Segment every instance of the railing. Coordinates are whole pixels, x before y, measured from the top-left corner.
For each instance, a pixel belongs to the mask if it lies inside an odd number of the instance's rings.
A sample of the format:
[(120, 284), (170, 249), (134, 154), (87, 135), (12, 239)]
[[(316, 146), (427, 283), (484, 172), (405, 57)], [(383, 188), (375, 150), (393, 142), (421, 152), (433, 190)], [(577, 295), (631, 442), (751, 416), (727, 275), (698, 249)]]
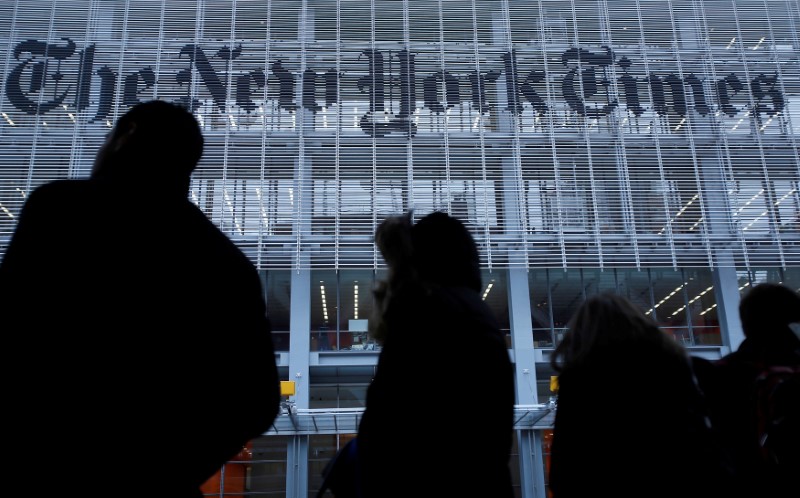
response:
[[(283, 402), (280, 413), (274, 422), (272, 428), (264, 435), (283, 435), (342, 434), (357, 433), (359, 424), (365, 408), (298, 409), (292, 402)], [(539, 430), (552, 428), (555, 406), (546, 404), (535, 404), (531, 405), (515, 405), (514, 430)], [(454, 416), (459, 409), (457, 406), (453, 408)]]

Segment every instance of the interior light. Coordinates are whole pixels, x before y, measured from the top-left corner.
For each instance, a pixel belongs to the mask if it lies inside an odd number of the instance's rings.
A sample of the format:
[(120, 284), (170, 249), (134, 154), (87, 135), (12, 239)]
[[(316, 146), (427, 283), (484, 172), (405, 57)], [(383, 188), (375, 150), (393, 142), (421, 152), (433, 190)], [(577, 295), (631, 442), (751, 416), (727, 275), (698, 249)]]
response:
[[(15, 126), (15, 124), (11, 118), (4, 112), (1, 112), (2, 115), (11, 126)], [(46, 123), (45, 124), (46, 126)]]
[(482, 299), (483, 300), (485, 300), (492, 288), (494, 284), (494, 280), (492, 280), (487, 286), (483, 294)]
[(759, 192), (754, 195), (741, 207), (735, 212), (733, 216), (738, 216), (741, 212), (743, 210), (749, 205), (757, 198), (763, 193), (766, 191), (762, 188)]
[(235, 210), (232, 202), (228, 193), (227, 188), (223, 188), (223, 197), (231, 213), (234, 224), (237, 230), (240, 234), (244, 233), (242, 228), (235, 214)]
[(717, 307), (717, 304), (713, 304), (713, 305), (706, 309), (701, 312), (700, 313), (701, 316), (705, 315), (707, 313)]
[[(695, 194), (692, 199), (691, 199), (678, 211), (674, 217), (669, 220), (668, 225), (671, 225), (679, 217), (684, 213), (689, 206), (693, 204), (693, 202), (699, 198), (699, 194)], [(659, 231), (658, 235), (663, 234), (666, 229), (666, 225)]]
[(768, 125), (772, 122), (774, 118), (778, 116), (780, 113), (780, 111), (769, 118), (762, 126), (759, 130), (759, 131), (763, 132)]
[[(671, 314), (671, 316), (675, 316), (682, 311), (689, 305), (693, 304), (695, 302), (708, 292), (713, 289), (713, 286), (710, 286), (704, 290), (697, 295), (695, 297), (688, 301), (687, 305), (682, 306)], [(707, 309), (700, 313), (701, 316), (706, 313), (712, 309), (717, 305), (715, 303), (713, 306)]]
[(646, 314), (650, 314), (651, 313), (657, 308), (663, 304), (669, 299), (673, 296), (685, 286), (689, 283), (688, 282), (684, 282), (684, 283), (677, 287), (652, 308), (646, 312)]
[(359, 317), (359, 306), (358, 293), (359, 287), (357, 282), (356, 280), (354, 287), (354, 319), (358, 319)]
[(328, 321), (328, 317), (326, 297), (325, 288), (323, 281), (320, 281), (320, 291), (322, 306), (323, 319), (326, 324)]
[(255, 190), (259, 201), (260, 209), (260, 213), (264, 224), (267, 225), (269, 224), (269, 218), (264, 206), (264, 202), (262, 190), (260, 187), (256, 187)]

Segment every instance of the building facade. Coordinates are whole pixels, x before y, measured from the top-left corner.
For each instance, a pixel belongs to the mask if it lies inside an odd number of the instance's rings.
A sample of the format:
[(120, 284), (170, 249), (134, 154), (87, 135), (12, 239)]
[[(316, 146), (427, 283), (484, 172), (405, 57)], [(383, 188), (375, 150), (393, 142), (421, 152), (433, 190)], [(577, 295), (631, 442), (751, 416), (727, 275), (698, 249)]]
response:
[[(274, 429), (247, 448), (207, 486), (206, 493), (313, 497), (325, 462), (354, 432), (380, 348), (366, 334), (373, 285), (385, 268), (371, 238), (382, 218), (413, 209), (416, 216), (442, 209), (466, 221), (480, 245), (486, 299), (504, 327), (517, 374), (517, 437), (512, 464), (518, 497), (546, 497), (547, 433), (551, 419), (549, 355), (573, 309), (588, 295), (610, 289), (630, 297), (695, 354), (717, 358), (743, 339), (737, 313), (739, 294), (755, 283), (774, 280), (800, 290), (800, 5), (797, 0), (70, 0), (0, 1), (0, 254), (4, 251), (27, 193), (45, 181), (88, 175), (96, 151), (115, 120), (136, 102), (156, 98), (183, 103), (193, 109), (206, 137), (205, 154), (190, 186), (192, 198), (248, 255), (262, 272), (281, 375), (296, 387)], [(608, 379), (609, 407), (622, 388), (618, 379)], [(210, 399), (225, 400), (224, 393), (209, 393)], [(180, 459), (180, 448), (163, 457)], [(432, 382), (421, 389), (447, 389)], [(246, 399), (231, 408), (246, 411)]]

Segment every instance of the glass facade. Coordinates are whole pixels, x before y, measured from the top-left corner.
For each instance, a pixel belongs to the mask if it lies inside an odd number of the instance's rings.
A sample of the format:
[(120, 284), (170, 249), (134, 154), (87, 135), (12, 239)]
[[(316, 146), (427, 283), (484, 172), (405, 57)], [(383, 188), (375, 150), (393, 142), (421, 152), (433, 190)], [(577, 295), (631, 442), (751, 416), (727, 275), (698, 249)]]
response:
[[(261, 271), (282, 377), (296, 382), (298, 392), (288, 400), (309, 417), (318, 411), (361, 409), (380, 349), (366, 334), (374, 283), (386, 270), (371, 238), (384, 217), (413, 209), (416, 217), (442, 209), (466, 221), (481, 247), (485, 299), (502, 323), (517, 370), (519, 407), (536, 406), (550, 399), (548, 358), (574, 308), (587, 296), (610, 289), (628, 296), (694, 353), (713, 356), (724, 354), (742, 339), (735, 312), (739, 294), (760, 281), (782, 282), (800, 291), (800, 3), (796, 0), (134, 0), (15, 0), (0, 2), (0, 255), (4, 251), (27, 193), (45, 181), (88, 176), (95, 153), (115, 120), (136, 102), (157, 98), (191, 106), (207, 138), (204, 156), (191, 184), (191, 199), (246, 252)], [(286, 434), (276, 429), (256, 442), (257, 453), (240, 455), (245, 474), (234, 468), (207, 493), (313, 495), (324, 461), (349, 436), (346, 430)], [(513, 463), (518, 497), (546, 496), (546, 422), (519, 427)]]

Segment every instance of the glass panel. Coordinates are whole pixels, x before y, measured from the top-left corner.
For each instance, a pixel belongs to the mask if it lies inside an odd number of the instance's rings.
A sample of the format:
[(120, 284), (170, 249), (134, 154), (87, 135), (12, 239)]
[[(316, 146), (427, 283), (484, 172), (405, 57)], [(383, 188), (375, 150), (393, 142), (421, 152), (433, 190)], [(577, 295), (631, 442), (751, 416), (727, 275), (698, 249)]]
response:
[(310, 387), (309, 402), (309, 408), (313, 409), (328, 408), (356, 408), (365, 407), (367, 384), (339, 384), (337, 385), (313, 385)]
[(531, 309), (532, 331), (533, 335), (534, 347), (554, 347), (553, 338), (552, 321), (547, 274), (548, 270), (544, 269), (540, 270), (531, 270), (528, 274)]
[(683, 272), (687, 277), (688, 284), (686, 288), (687, 302), (685, 311), (689, 316), (693, 341), (688, 345), (722, 345), (719, 323), (717, 316), (717, 310), (716, 295), (714, 291), (711, 271), (707, 269), (688, 269)]
[(325, 351), (337, 349), (338, 345), (338, 287), (337, 272), (333, 270), (314, 270), (311, 274), (311, 306), (310, 310), (311, 346), (311, 351)]
[(366, 397), (368, 385), (339, 385), (339, 408), (361, 408), (365, 407)]
[(785, 269), (773, 267), (753, 267), (748, 270), (741, 270), (737, 271), (740, 288), (740, 294), (743, 295), (753, 286), (763, 282), (771, 282), (785, 285), (799, 293), (800, 291), (800, 268), (787, 268)]
[(782, 282), (785, 285), (800, 293), (800, 268), (787, 268), (784, 272), (784, 278)]
[(338, 404), (338, 387), (334, 385), (324, 386), (318, 386), (312, 385), (309, 389), (309, 408), (313, 409), (330, 408), (336, 408)]
[(617, 292), (616, 273), (614, 269), (604, 269), (594, 268), (592, 269), (581, 269), (583, 279), (582, 284), (587, 296), (598, 294), (605, 292)]
[(291, 271), (279, 270), (262, 270), (261, 274), (267, 302), (267, 313), (271, 322), (274, 348), (276, 352), (282, 352), (289, 351), (290, 312), (291, 306), (290, 300), (291, 292)]
[(653, 285), (654, 305), (646, 311), (653, 316), (661, 327), (675, 337), (678, 341), (686, 346), (709, 345), (722, 345), (716, 309), (716, 299), (710, 270), (702, 269), (693, 269), (677, 271), (672, 270), (652, 269), (651, 273)]
[(286, 495), (287, 451), (289, 437), (271, 435), (255, 438), (238, 454), (232, 459), (214, 476), (201, 487), (204, 496), (215, 497), (230, 495), (238, 496), (247, 495), (258, 495), (281, 496)]
[(371, 270), (342, 270), (338, 272), (331, 270), (316, 270), (312, 272), (311, 305), (311, 351), (346, 350), (379, 350), (380, 346), (369, 336), (368, 331), (370, 316), (373, 310), (373, 290), (375, 283), (375, 272)]
[(650, 284), (650, 273), (648, 269), (643, 270), (629, 269), (616, 269), (619, 283), (619, 288), (618, 292), (646, 312), (652, 309), (654, 304), (653, 299), (653, 290)]
[(552, 307), (554, 332), (556, 336), (556, 344), (560, 341), (566, 326), (572, 315), (577, 308), (585, 300), (585, 295), (581, 286), (580, 269), (565, 270), (554, 269), (548, 270)]
[(686, 303), (686, 287), (688, 283), (681, 271), (669, 269), (650, 269), (654, 305), (646, 310), (647, 314), (653, 317), (660, 326), (683, 344), (691, 344), (691, 336), (685, 311)]
[(369, 321), (373, 312), (373, 295), (372, 291), (375, 285), (375, 273), (371, 270), (341, 270), (339, 280), (339, 325), (340, 335), (339, 350), (377, 350), (381, 348), (368, 334)]
[(509, 304), (508, 303), (507, 274), (505, 270), (491, 272), (487, 270), (483, 270), (481, 276), (483, 285), (482, 298), (487, 304), (492, 311), (501, 329), (505, 333), (507, 347), (511, 347)]
[[(308, 439), (309, 445), (308, 456), (308, 489), (315, 491), (322, 485), (322, 472), (325, 466), (336, 453), (341, 448), (356, 435), (353, 434), (329, 435), (310, 435)], [(308, 496), (313, 496), (311, 492)]]

